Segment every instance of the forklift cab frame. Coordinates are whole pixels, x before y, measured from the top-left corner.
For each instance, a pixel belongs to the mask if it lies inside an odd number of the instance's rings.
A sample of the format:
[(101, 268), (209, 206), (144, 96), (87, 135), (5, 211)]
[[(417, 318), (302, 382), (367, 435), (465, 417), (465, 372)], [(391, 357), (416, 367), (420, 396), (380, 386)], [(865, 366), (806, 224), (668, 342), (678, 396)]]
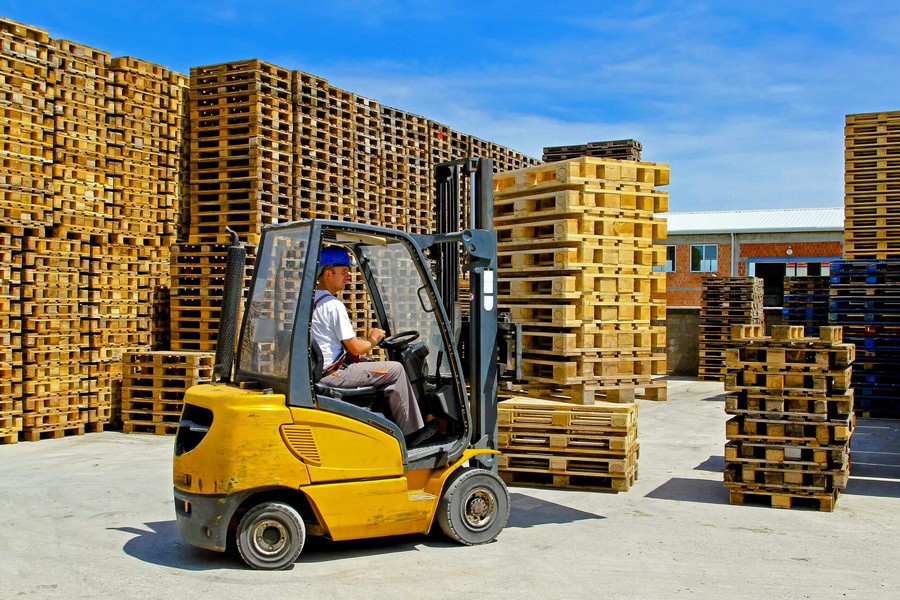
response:
[[(258, 387), (285, 395), (288, 406), (314, 408), (339, 413), (368, 423), (395, 436), (404, 452), (404, 464), (426, 461), (435, 468), (460, 455), (472, 442), (473, 428), (462, 363), (456, 349), (457, 343), (422, 247), (465, 237), (471, 246), (490, 245), (491, 239), (479, 239), (483, 231), (467, 231), (457, 236), (416, 236), (400, 231), (373, 226), (315, 219), (266, 228), (260, 245), (238, 344), (234, 383), (241, 387)], [(389, 336), (411, 332), (406, 343), (386, 344), (387, 359), (401, 362), (414, 389), (422, 413), (441, 420), (441, 435), (425, 448), (407, 449), (400, 431), (373, 399), (371, 390), (332, 390), (316, 382), (313, 372), (310, 328), (321, 250), (328, 245), (341, 245), (351, 253), (366, 291), (366, 295), (345, 291), (356, 307), (371, 308), (378, 324)], [(409, 337), (419, 338), (409, 344)], [(489, 273), (494, 265), (487, 263)]]

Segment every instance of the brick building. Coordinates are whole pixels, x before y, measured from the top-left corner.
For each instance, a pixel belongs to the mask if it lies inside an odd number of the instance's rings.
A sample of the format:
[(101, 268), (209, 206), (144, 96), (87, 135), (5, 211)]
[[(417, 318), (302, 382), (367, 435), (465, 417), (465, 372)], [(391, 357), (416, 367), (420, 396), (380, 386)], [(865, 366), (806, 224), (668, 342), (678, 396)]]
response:
[(713, 273), (719, 276), (754, 276), (764, 279), (766, 307), (782, 306), (784, 276), (828, 275), (831, 262), (843, 256), (844, 209), (840, 208), (825, 208), (667, 213), (658, 216), (667, 219), (668, 238), (657, 242), (666, 246), (666, 265), (655, 269), (667, 272), (667, 303), (669, 307), (699, 307), (703, 278)]

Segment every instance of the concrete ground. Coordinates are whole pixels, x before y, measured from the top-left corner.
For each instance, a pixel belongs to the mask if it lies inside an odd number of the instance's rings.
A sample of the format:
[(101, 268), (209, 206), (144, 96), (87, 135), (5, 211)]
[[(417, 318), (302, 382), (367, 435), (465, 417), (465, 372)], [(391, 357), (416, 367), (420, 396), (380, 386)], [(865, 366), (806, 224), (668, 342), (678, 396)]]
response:
[(511, 487), (512, 509), (509, 524), (494, 544), (463, 548), (437, 534), (348, 543), (310, 542), (291, 571), (256, 573), (232, 556), (198, 550), (182, 542), (176, 530), (171, 490), (171, 438), (111, 432), (0, 446), (0, 506), (6, 525), (0, 529), (0, 598), (366, 598), (370, 597), (461, 598), (717, 598), (897, 598), (900, 580), (900, 421), (859, 419), (852, 443), (852, 477), (832, 514), (806, 508), (774, 509), (764, 504), (732, 506), (722, 482), (725, 413), (721, 383), (672, 378), (667, 402), (640, 401), (640, 479), (628, 492), (619, 494)]

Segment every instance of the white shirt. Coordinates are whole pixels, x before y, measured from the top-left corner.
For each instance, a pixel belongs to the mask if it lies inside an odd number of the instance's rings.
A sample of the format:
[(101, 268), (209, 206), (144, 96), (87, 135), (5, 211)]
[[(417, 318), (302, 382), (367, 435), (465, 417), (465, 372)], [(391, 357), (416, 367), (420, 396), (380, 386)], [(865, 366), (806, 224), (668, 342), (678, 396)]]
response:
[(330, 366), (340, 354), (344, 348), (342, 341), (356, 337), (356, 332), (349, 318), (347, 310), (343, 303), (324, 290), (316, 290), (315, 300), (317, 301), (323, 296), (332, 296), (330, 300), (322, 300), (314, 310), (311, 321), (311, 333), (313, 338), (319, 346), (323, 355), (323, 366)]

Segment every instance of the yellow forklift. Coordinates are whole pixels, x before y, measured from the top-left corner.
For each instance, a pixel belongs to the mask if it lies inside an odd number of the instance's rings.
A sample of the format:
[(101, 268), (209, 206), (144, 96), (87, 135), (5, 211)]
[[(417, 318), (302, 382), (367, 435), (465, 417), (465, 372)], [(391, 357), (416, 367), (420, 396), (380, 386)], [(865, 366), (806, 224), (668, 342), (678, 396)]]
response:
[[(517, 337), (515, 326), (498, 325), (496, 298), (496, 234), (492, 229), (492, 172), (490, 159), (467, 158), (437, 166), (437, 232), (418, 236), (389, 228), (314, 219), (264, 228), (239, 332), (237, 326), (245, 253), (235, 234), (229, 254), (213, 383), (189, 388), (175, 441), (173, 468), (175, 507), (180, 535), (192, 545), (217, 551), (234, 548), (248, 565), (257, 569), (284, 569), (295, 563), (309, 534), (337, 541), (429, 532), (435, 522), (449, 537), (469, 546), (494, 541), (507, 522), (510, 508), (508, 489), (496, 473), (496, 421), (498, 376), (515, 358), (499, 364), (506, 340)], [(438, 433), (420, 446), (408, 448), (400, 428), (386, 416), (378, 388), (330, 388), (316, 379), (321, 369), (311, 343), (310, 326), (320, 254), (329, 245), (349, 250), (366, 287), (368, 304), (387, 337), (380, 344), (389, 359), (401, 362), (415, 391), (422, 414), (439, 422)], [(469, 271), (470, 303), (467, 314), (459, 308), (459, 269)], [(459, 231), (460, 208), (467, 183), (471, 206), (471, 226)]]

